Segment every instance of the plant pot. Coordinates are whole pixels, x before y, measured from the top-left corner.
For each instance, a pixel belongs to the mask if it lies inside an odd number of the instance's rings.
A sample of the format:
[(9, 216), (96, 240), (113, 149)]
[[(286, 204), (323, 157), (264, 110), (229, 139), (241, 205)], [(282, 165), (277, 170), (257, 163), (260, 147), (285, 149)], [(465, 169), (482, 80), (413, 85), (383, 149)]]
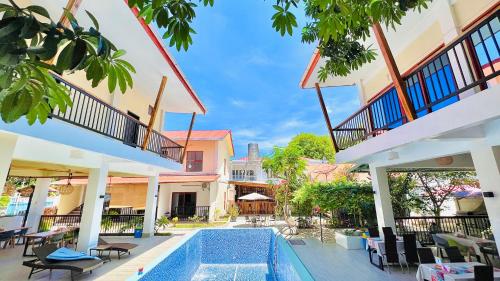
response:
[(360, 236), (349, 236), (342, 234), (344, 233), (337, 232), (336, 231), (335, 236), (336, 243), (346, 249), (351, 250), (362, 249), (362, 237)]
[(134, 232), (134, 238), (142, 238), (143, 230), (144, 229), (135, 229)]

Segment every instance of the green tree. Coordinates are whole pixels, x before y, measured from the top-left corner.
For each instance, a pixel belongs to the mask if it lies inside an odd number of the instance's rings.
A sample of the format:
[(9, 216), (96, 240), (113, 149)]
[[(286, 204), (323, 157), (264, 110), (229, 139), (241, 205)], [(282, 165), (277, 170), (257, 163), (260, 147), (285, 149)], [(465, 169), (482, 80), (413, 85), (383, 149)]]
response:
[(356, 221), (359, 226), (363, 226), (371, 222), (374, 218), (374, 201), (372, 188), (370, 184), (366, 182), (360, 182), (343, 177), (327, 183), (309, 183), (304, 185), (299, 189), (294, 192), (294, 197), (291, 201), (296, 204), (307, 204), (310, 202), (315, 206), (319, 206), (325, 212), (330, 212), (333, 218), (338, 211), (345, 211), (352, 216), (356, 218)]
[(414, 173), (389, 173), (388, 176), (391, 199), (395, 218), (396, 217), (401, 217), (408, 216), (411, 210), (421, 210), (423, 202), (419, 194)]
[(277, 204), (276, 209), (277, 214), (287, 217), (289, 213), (288, 202), (291, 198), (293, 192), (303, 185), (306, 179), (304, 171), (306, 165), (299, 150), (294, 147), (288, 147), (284, 148), (274, 147), (273, 152), (270, 157), (263, 160), (263, 167), (267, 172), (272, 174), (276, 178), (281, 179), (281, 184), (276, 188), (275, 195), (275, 199)]
[(64, 74), (80, 70), (86, 72), (86, 79), (90, 81), (94, 88), (107, 77), (109, 91), (113, 92), (118, 85), (121, 92), (134, 85), (131, 74), (135, 72), (134, 66), (121, 58), (126, 54), (124, 50), (117, 49), (109, 40), (100, 33), (98, 22), (92, 14), (87, 12), (94, 26), (87, 29), (81, 27), (70, 12), (64, 11), (70, 23), (68, 27), (53, 21), (46, 9), (40, 6), (33, 5), (22, 8), (16, 4), (13, 0), (9, 0), (9, 4), (0, 4), (0, 12), (2, 16), (0, 22), (0, 85), (0, 114), (3, 121), (7, 123), (14, 122), (23, 116), (27, 118), (29, 124), (33, 124), (38, 120), (43, 124), (54, 107), (57, 107), (64, 113), (72, 104), (69, 94), (69, 89), (57, 83), (52, 73)]
[(335, 158), (335, 152), (333, 148), (331, 140), (329, 136), (319, 136), (314, 134), (308, 133), (301, 133), (296, 136), (289, 142), (288, 147), (295, 149), (304, 157), (314, 159), (325, 159), (330, 162), (334, 162)]
[(443, 204), (448, 200), (454, 192), (461, 191), (467, 186), (474, 186), (479, 187), (478, 181), (474, 172), (416, 172), (415, 176), (417, 180), (417, 186), (421, 189), (422, 211), (430, 213), (436, 216), (440, 216), (443, 209)]

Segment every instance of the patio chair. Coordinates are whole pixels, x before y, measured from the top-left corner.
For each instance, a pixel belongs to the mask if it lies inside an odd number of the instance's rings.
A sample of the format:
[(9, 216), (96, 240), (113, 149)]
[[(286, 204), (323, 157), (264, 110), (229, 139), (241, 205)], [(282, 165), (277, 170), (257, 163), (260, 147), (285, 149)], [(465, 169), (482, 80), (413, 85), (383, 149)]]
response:
[(30, 279), (33, 274), (40, 272), (44, 270), (67, 270), (71, 271), (71, 280), (74, 280), (74, 274), (77, 273), (81, 274), (87, 272), (92, 273), (92, 270), (97, 268), (103, 264), (103, 260), (99, 259), (76, 260), (72, 261), (53, 261), (47, 260), (47, 256), (57, 250), (59, 248), (54, 244), (46, 244), (40, 247), (32, 248), (37, 258), (32, 260), (24, 261), (23, 265), (31, 268), (31, 270), (28, 279)]
[(248, 215), (246, 216), (245, 217), (245, 221), (248, 223), (252, 222), (251, 221)]
[(384, 236), (390, 235), (394, 235), (392, 227), (382, 227), (382, 229)]
[(100, 246), (105, 245), (109, 246), (106, 250), (112, 251), (116, 251), (118, 255), (118, 259), (122, 258), (120, 257), (127, 254), (130, 255), (130, 250), (135, 248), (139, 245), (131, 243), (109, 243), (99, 237), (98, 244)]
[(440, 237), (435, 234), (431, 234), (432, 238), (434, 241), (438, 251), (437, 250), (438, 256), (443, 257), (443, 252), (441, 251), (445, 249), (450, 246), (449, 245), (447, 240)]
[(417, 252), (420, 265), (421, 264), (431, 264), (436, 262), (435, 259), (434, 255), (431, 248), (417, 248)]
[(15, 231), (14, 230), (8, 231), (0, 232), (0, 246), (2, 241), (4, 244), (2, 248), (5, 249), (9, 243), (13, 248), (15, 245)]
[(404, 252), (403, 252), (399, 254), (405, 257), (405, 259), (407, 268), (409, 269), (409, 263), (413, 264), (418, 262), (417, 248), (416, 239), (416, 235), (414, 234), (404, 234), (403, 237), (404, 248)]
[(474, 266), (474, 280), (477, 281), (493, 281), (494, 279), (494, 273), (493, 266)]
[[(25, 239), (24, 235), (26, 235), (29, 229), (28, 228), (24, 228), (15, 232), (15, 239), (17, 239), (16, 245), (20, 245), (24, 244), (26, 239)], [(21, 238), (23, 242), (21, 244), (20, 242)]]
[(494, 259), (495, 256), (498, 256), (498, 252), (496, 248), (496, 246), (487, 247), (483, 246), (480, 246), (480, 252), (483, 254), (486, 264), (491, 266), (493, 265), (491, 260), (489, 256), (491, 255)]
[(449, 247), (445, 248), (445, 251), (447, 255), (450, 262), (451, 263), (465, 262), (465, 258), (462, 255), (458, 247), (454, 246), (453, 247)]
[(65, 242), (64, 238), (65, 234), (66, 233), (61, 233), (54, 235), (50, 237), (49, 242), (50, 243), (58, 245), (59, 247), (63, 247)]
[(369, 236), (372, 237), (380, 237), (379, 231), (377, 227), (370, 227), (372, 228), (368, 228)]
[(397, 240), (395, 235), (385, 235), (384, 237), (384, 241), (385, 251), (382, 255), (388, 268), (390, 273), (390, 268), (389, 264), (392, 263), (392, 264), (399, 263), (400, 266), (403, 271), (403, 267), (399, 258), (399, 255), (397, 251)]

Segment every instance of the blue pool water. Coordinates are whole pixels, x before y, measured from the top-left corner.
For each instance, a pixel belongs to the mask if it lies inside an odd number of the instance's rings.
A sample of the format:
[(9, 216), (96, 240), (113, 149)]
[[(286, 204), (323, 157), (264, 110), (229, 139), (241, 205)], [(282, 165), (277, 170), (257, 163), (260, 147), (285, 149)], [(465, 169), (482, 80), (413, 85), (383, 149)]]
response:
[[(258, 229), (205, 229), (197, 231), (155, 265), (150, 265), (143, 276), (137, 276), (130, 279), (139, 279), (143, 281), (163, 280), (190, 281), (295, 281), (303, 280), (308, 281), (314, 280), (309, 273), (286, 240), (280, 236), (276, 238), (275, 231), (270, 228), (262, 228)], [(275, 255), (275, 246), (277, 250), (277, 255)]]

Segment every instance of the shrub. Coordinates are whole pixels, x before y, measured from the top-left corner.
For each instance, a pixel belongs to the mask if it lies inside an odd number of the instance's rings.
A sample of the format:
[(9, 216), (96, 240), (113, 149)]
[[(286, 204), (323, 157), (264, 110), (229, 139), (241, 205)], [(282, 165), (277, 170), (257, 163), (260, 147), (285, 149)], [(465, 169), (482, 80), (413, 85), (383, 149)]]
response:
[(231, 218), (235, 218), (239, 216), (239, 210), (237, 206), (233, 205), (231, 205), (228, 210), (228, 214)]
[(101, 228), (105, 231), (103, 232), (107, 232), (110, 228), (111, 229), (113, 222), (111, 218), (110, 217), (106, 217), (101, 220)]
[(194, 223), (200, 223), (202, 219), (203, 218), (196, 215), (193, 216), (188, 218), (188, 220)]
[(174, 217), (175, 218), (172, 218), (171, 222), (175, 228), (175, 226), (176, 226), (179, 220), (179, 218), (178, 217)]
[(163, 230), (168, 226), (170, 222), (168, 218), (166, 216), (162, 216), (156, 220), (155, 227), (155, 233), (159, 233), (158, 232), (160, 228)]

